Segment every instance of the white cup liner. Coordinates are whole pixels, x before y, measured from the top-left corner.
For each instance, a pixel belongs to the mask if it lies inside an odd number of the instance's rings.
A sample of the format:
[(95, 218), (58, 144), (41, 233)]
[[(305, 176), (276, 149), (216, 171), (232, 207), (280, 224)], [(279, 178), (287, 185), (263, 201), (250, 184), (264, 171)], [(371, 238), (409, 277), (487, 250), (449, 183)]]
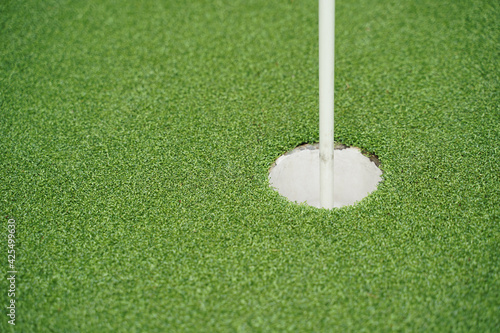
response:
[[(303, 203), (320, 208), (319, 186), (320, 182), (319, 171), (319, 150), (317, 145), (303, 145), (279, 157), (271, 168), (269, 176), (270, 185), (282, 195), (294, 202)], [(375, 157), (371, 159), (363, 154), (359, 148), (345, 146), (340, 149), (335, 149), (334, 154), (334, 207), (340, 207), (353, 204), (361, 200), (376, 189), (378, 184), (381, 180), (382, 171), (377, 166)]]

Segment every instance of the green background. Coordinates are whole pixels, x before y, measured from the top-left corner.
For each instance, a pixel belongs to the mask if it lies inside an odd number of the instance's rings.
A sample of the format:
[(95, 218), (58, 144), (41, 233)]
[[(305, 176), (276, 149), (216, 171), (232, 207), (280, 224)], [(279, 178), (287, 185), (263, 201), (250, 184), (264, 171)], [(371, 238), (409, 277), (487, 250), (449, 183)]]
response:
[[(455, 331), (494, 332), (500, 329), (500, 221), (499, 1), (448, 0), (338, 0), (336, 6), (336, 35), (335, 140), (378, 154), (384, 178), (378, 189), (357, 205), (329, 211), (291, 203), (268, 187), (268, 169), (278, 156), (302, 143), (318, 141), (318, 62), (317, 1), (294, 0), (258, 1), (110, 1), (21, 1), (5, 0), (0, 3), (0, 209), (2, 225), (2, 272), (7, 272), (7, 219), (16, 219), (16, 332), (294, 332)], [(8, 280), (0, 281), (0, 332), (14, 331), (6, 315)]]

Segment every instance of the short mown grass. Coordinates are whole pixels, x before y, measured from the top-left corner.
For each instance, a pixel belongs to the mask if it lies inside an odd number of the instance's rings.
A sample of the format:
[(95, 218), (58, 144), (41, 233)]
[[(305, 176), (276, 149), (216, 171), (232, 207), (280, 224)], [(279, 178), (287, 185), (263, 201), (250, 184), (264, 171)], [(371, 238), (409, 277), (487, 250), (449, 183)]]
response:
[[(0, 160), (3, 272), (7, 271), (7, 220), (16, 220), (16, 326), (8, 325), (5, 307), (0, 322), (1, 332), (300, 332), (449, 331), (494, 332), (500, 330), (500, 194), (499, 1), (490, 0), (337, 1), (336, 17), (335, 141), (362, 148), (379, 156), (384, 179), (377, 190), (355, 206), (328, 211), (291, 203), (269, 187), (267, 170), (278, 156), (302, 143), (318, 142), (318, 89), (317, 2), (294, 0), (262, 1), (111, 1), (14, 1), (0, 2)], [(7, 279), (0, 280), (1, 307), (9, 303)]]

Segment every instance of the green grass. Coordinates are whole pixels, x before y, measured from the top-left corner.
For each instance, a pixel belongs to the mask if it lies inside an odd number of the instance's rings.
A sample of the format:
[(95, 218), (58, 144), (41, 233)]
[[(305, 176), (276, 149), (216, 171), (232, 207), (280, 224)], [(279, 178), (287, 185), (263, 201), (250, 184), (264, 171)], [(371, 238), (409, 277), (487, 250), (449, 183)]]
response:
[(0, 161), (2, 272), (7, 272), (7, 218), (16, 219), (16, 327), (7, 324), (8, 280), (0, 281), (0, 332), (38, 332), (373, 332), (377, 331), (492, 332), (500, 330), (500, 185), (499, 2), (495, 0), (336, 1), (336, 141), (366, 149), (379, 156), (384, 179), (377, 190), (357, 205), (329, 211), (291, 203), (268, 187), (268, 169), (277, 157), (301, 143), (318, 141), (317, 2), (304, 0), (134, 1), (19, 1), (7, 0), (0, 2)]

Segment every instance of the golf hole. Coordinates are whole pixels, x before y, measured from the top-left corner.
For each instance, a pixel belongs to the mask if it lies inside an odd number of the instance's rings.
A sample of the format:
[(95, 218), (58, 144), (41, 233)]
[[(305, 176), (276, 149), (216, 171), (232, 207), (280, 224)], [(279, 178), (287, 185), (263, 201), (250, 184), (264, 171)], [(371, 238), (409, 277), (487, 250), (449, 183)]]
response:
[[(307, 144), (298, 147), (278, 158), (270, 169), (269, 177), (270, 185), (282, 195), (294, 202), (303, 203), (320, 208), (319, 150), (318, 145)], [(381, 179), (382, 171), (378, 168), (379, 162), (375, 156), (365, 156), (359, 148), (336, 145), (334, 152), (334, 207), (340, 207), (348, 205), (352, 205), (361, 200), (376, 189)]]

